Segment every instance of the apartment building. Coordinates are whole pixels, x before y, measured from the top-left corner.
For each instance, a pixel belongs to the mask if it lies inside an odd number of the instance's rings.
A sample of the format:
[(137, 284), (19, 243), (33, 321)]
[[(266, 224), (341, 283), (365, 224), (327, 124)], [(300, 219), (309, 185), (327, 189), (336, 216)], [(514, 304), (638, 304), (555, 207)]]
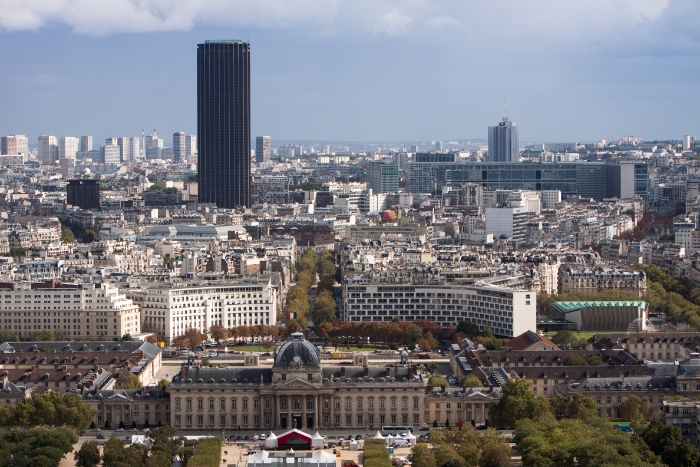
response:
[(144, 331), (159, 332), (167, 344), (171, 343), (173, 338), (183, 334), (188, 328), (196, 328), (205, 333), (213, 325), (221, 325), (227, 328), (244, 325), (272, 325), (276, 324), (278, 286), (274, 283), (270, 275), (259, 275), (236, 281), (231, 280), (204, 282), (199, 284), (181, 283), (154, 286), (133, 292), (129, 295), (140, 305)]
[(478, 324), (480, 332), (488, 325), (497, 336), (514, 337), (527, 331), (536, 329), (536, 294), (532, 292), (487, 286), (479, 287), (475, 286), (469, 287), (453, 285), (365, 284), (347, 284), (343, 285), (343, 305), (347, 321), (391, 321), (397, 316), (406, 321), (421, 319), (433, 320), (444, 327), (454, 325), (463, 320)]
[(134, 334), (140, 332), (140, 308), (120, 293), (119, 289), (110, 284), (67, 284), (56, 281), (49, 281), (41, 283), (24, 282), (8, 283), (0, 283), (0, 293), (3, 297), (0, 307), (0, 329), (12, 331), (20, 337), (28, 337), (40, 330), (50, 330), (56, 334), (63, 335), (66, 340), (84, 337), (96, 339), (101, 337), (116, 341), (126, 334)]
[(600, 291), (610, 289), (615, 289), (631, 291), (642, 297), (646, 291), (647, 285), (646, 274), (642, 271), (597, 267), (598, 268), (570, 266), (568, 265), (559, 269), (558, 285), (559, 293), (562, 294), (580, 290)]

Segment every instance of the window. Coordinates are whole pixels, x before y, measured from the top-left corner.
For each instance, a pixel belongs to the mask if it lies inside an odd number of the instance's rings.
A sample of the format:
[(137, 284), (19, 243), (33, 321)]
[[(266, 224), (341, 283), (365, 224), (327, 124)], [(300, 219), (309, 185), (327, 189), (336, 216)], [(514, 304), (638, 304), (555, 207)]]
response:
[(419, 407), (419, 399), (418, 397), (414, 397), (413, 402), (413, 407), (414, 409), (418, 409)]
[(324, 409), (329, 409), (329, 400), (327, 399), (325, 400), (324, 401)]
[(287, 408), (287, 401), (286, 399), (282, 399), (281, 402), (281, 409), (282, 409), (286, 410)]
[(180, 399), (176, 399), (176, 410), (180, 410), (181, 408)]
[(221, 399), (220, 402), (220, 410), (225, 410), (226, 408), (226, 403), (225, 399)]
[(214, 415), (210, 415), (209, 418), (209, 425), (213, 426), (214, 424)]
[(384, 398), (380, 398), (380, 409), (384, 409), (385, 407), (385, 400)]
[(269, 409), (270, 407), (270, 401), (269, 399), (265, 399), (265, 409)]
[(352, 402), (350, 398), (347, 398), (345, 402), (346, 402), (345, 407), (346, 409), (350, 410), (351, 408), (351, 402)]
[(357, 403), (357, 408), (358, 410), (362, 410), (363, 408), (363, 400), (362, 398), (358, 398)]
[(340, 407), (340, 402), (341, 401), (337, 400), (335, 402), (335, 409), (338, 409), (339, 411)]
[(397, 418), (395, 414), (392, 414), (391, 417), (391, 422), (394, 426), (397, 422), (396, 421)]
[(186, 402), (186, 408), (187, 410), (191, 410), (192, 408), (192, 403), (191, 399), (187, 399)]
[(237, 419), (237, 415), (232, 415), (232, 425), (234, 425), (234, 426), (238, 424)]
[(248, 415), (243, 415), (243, 425), (248, 425)]
[(313, 408), (313, 399), (311, 398), (307, 398), (307, 410), (312, 410)]
[(414, 413), (413, 418), (413, 423), (414, 425), (418, 425), (419, 423), (419, 415), (415, 415)]
[(314, 380), (313, 379), (313, 374), (308, 374), (307, 376), (307, 380), (310, 381)]
[(363, 423), (363, 415), (357, 415), (357, 423), (358, 425), (362, 425)]
[(226, 424), (226, 416), (227, 415), (224, 414), (220, 415), (220, 424), (221, 426), (225, 426)]
[(186, 424), (188, 425), (192, 425), (192, 417), (191, 415), (187, 415), (186, 418)]
[(237, 401), (234, 397), (232, 400), (231, 398), (231, 408), (234, 410), (238, 409), (237, 408)]
[(408, 401), (409, 400), (406, 399), (402, 400), (402, 409), (408, 409)]
[(383, 425), (385, 424), (385, 417), (384, 415), (380, 415), (380, 424)]
[(351, 426), (352, 424), (351, 419), (351, 415), (347, 415), (346, 418), (346, 424), (347, 426)]
[(255, 410), (259, 409), (259, 401), (258, 399), (254, 399), (254, 408)]
[(175, 418), (175, 423), (178, 427), (181, 423), (181, 417), (180, 415), (176, 415)]
[(340, 417), (341, 416), (337, 415), (335, 417), (335, 423), (336, 425), (340, 425)]
[(197, 418), (198, 421), (198, 425), (203, 425), (203, 415), (198, 415)]
[(299, 399), (294, 399), (294, 410), (299, 410), (300, 408), (300, 403)]
[[(214, 408), (214, 401), (215, 400), (211, 399), (209, 401), (209, 410), (213, 410)], [(212, 423), (213, 425), (213, 422)]]
[(242, 406), (243, 410), (247, 410), (248, 408), (248, 399), (243, 399), (242, 402)]

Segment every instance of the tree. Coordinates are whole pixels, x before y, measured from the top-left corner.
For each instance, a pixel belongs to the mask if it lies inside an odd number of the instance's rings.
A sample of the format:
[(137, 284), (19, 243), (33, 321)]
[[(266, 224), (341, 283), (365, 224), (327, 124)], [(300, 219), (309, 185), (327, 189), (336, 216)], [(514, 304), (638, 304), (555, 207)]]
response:
[(563, 362), (564, 367), (565, 366), (585, 366), (586, 362), (581, 355), (577, 354), (568, 354), (565, 358)]
[(423, 351), (429, 352), (435, 349), (438, 345), (438, 343), (433, 336), (429, 332), (423, 337), (419, 338), (416, 343), (420, 348)]
[(471, 374), (470, 375), (466, 375), (461, 381), (461, 383), (460, 383), (462, 387), (474, 388), (483, 387), (483, 385), (481, 381), (475, 375)]
[(116, 437), (112, 436), (106, 442), (103, 447), (103, 456), (102, 454), (103, 467), (114, 467), (123, 459), (124, 455), (124, 449), (122, 440)]
[(654, 454), (659, 455), (664, 463), (670, 466), (690, 467), (695, 466), (700, 462), (700, 452), (692, 445), (685, 441), (678, 427), (663, 425), (657, 421), (652, 421), (640, 434), (641, 439), (646, 443)]
[(131, 390), (140, 389), (141, 387), (141, 383), (139, 379), (135, 374), (129, 373), (126, 377), (126, 378), (123, 384), (123, 389)]
[(202, 358), (200, 364), (201, 362), (201, 367), (206, 367), (210, 366), (210, 360), (207, 358)]
[(121, 339), (123, 341), (131, 341), (132, 339), (131, 335), (128, 333), (127, 333), (123, 335)]
[(17, 335), (11, 331), (6, 330), (2, 330), (1, 332), (0, 330), (0, 343), (11, 342), (15, 342), (19, 341), (19, 339)]
[(219, 344), (221, 340), (228, 338), (228, 330), (220, 325), (212, 325), (209, 329), (209, 335)]
[(504, 345), (502, 340), (495, 337), (491, 337), (484, 342), (484, 347), (488, 350), (500, 350), (504, 348)]
[(5, 404), (0, 407), (0, 426), (9, 427), (24, 427), (41, 425), (54, 426), (66, 425), (78, 429), (84, 429), (89, 426), (97, 412), (88, 405), (83, 402), (81, 396), (77, 394), (62, 395), (57, 392), (47, 392), (42, 394), (36, 394), (29, 398), (22, 399), (15, 405)]
[(651, 408), (650, 402), (645, 398), (641, 398), (635, 395), (630, 395), (618, 408), (620, 419), (632, 422), (636, 422), (638, 423), (643, 422), (649, 419), (649, 412)]
[(197, 329), (193, 328), (188, 328), (182, 335), (178, 336), (173, 339), (173, 343), (176, 347), (181, 348), (186, 348), (190, 350), (190, 351), (194, 351), (196, 347), (202, 344), (206, 339), (206, 335)]
[(430, 377), (428, 381), (428, 385), (434, 387), (448, 387), (450, 386), (448, 382), (443, 375), (434, 375)]
[(82, 239), (83, 243), (88, 243), (99, 242), (100, 240), (99, 233), (98, 233), (92, 229), (87, 228), (83, 232)]
[(561, 330), (554, 334), (550, 340), (559, 347), (563, 349), (570, 348), (571, 344), (572, 344), (576, 341), (576, 337), (572, 331), (566, 330)]
[(557, 419), (571, 418), (580, 419), (586, 419), (597, 416), (597, 405), (591, 398), (578, 394), (574, 394), (569, 397), (558, 395), (550, 400), (551, 409)]
[(74, 459), (76, 462), (76, 467), (97, 467), (101, 461), (101, 457), (96, 442), (92, 441), (88, 441), (82, 444), (81, 449), (74, 453)]
[(535, 420), (553, 418), (549, 408), (549, 402), (542, 396), (536, 397), (533, 392), (531, 383), (524, 379), (510, 379), (502, 388), (502, 395), (497, 404), (492, 404), (489, 411), (489, 418), (492, 425), (513, 427), (518, 420), (527, 418)]
[(65, 226), (64, 225), (61, 229), (61, 241), (64, 243), (70, 244), (74, 243), (75, 239), (74, 233), (73, 232), (69, 227)]
[(317, 295), (314, 301), (313, 317), (313, 321), (316, 326), (327, 322), (329, 323), (335, 321), (336, 317), (336, 309), (337, 305), (332, 293), (327, 290), (321, 290)]
[(166, 425), (152, 430), (145, 436), (151, 440), (151, 452), (161, 452), (170, 462), (168, 466), (172, 465), (172, 461), (175, 457), (182, 443), (183, 439), (179, 434), (178, 429), (170, 425)]
[(412, 449), (411, 453), (408, 457), (409, 461), (413, 467), (437, 467), (435, 457), (432, 451), (424, 443), (420, 443), (415, 445)]
[(472, 337), (479, 335), (479, 330), (478, 325), (470, 321), (463, 320), (465, 321), (459, 321), (457, 325), (457, 331), (461, 332), (467, 336)]
[(590, 356), (586, 361), (587, 364), (591, 366), (602, 366), (604, 363), (600, 356)]
[(273, 345), (273, 341), (271, 339), (267, 339), (263, 341), (263, 348), (268, 352), (272, 349)]
[(481, 435), (481, 439), (479, 443), (481, 450), (479, 457), (479, 461), (478, 465), (481, 467), (506, 467), (510, 465), (511, 457), (511, 448), (506, 442), (502, 435), (492, 430), (488, 430)]
[(157, 386), (159, 389), (168, 391), (167, 390), (169, 389), (170, 381), (169, 381), (165, 379), (162, 379), (158, 381)]

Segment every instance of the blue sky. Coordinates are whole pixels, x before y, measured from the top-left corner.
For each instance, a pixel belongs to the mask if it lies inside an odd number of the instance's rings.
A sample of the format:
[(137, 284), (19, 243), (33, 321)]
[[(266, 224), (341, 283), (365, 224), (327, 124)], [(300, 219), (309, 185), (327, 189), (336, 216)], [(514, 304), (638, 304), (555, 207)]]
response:
[(488, 1), (368, 0), (108, 0), (3, 0), (0, 4), (0, 134), (25, 133), (35, 145), (38, 134), (69, 135), (93, 134), (96, 144), (109, 136), (133, 136), (156, 129), (168, 146), (174, 131), (196, 132), (196, 44), (206, 39), (241, 39), (251, 41), (252, 135), (269, 134), (274, 139), (377, 141), (447, 140), (486, 137), (486, 128), (502, 119), (504, 99), (508, 115), (521, 127), (521, 141), (591, 141), (632, 135), (649, 139), (681, 138), (685, 133), (700, 136), (699, 105), (700, 2), (693, 0), (492, 0)]

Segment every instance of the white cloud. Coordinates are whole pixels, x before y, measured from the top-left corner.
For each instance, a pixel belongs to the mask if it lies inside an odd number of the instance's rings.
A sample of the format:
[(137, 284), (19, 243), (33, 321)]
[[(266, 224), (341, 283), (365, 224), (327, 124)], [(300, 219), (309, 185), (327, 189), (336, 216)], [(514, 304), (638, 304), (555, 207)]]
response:
[(436, 28), (440, 28), (451, 27), (459, 25), (461, 22), (450, 16), (444, 15), (430, 18), (424, 23), (429, 27)]
[(397, 10), (392, 10), (381, 15), (374, 20), (371, 30), (377, 34), (386, 34), (390, 36), (397, 36), (408, 32), (408, 27), (413, 20), (413, 18)]
[(0, 31), (36, 30), (51, 25), (66, 25), (77, 33), (102, 36), (119, 33), (185, 30), (210, 26), (257, 29), (294, 29), (314, 31), (358, 30), (393, 36), (405, 34), (416, 26), (413, 18), (425, 18), (424, 26), (436, 28), (464, 25), (478, 29), (491, 29), (495, 26), (514, 33), (522, 32), (526, 33), (583, 30), (617, 28), (627, 25), (657, 19), (669, 5), (669, 0), (534, 0), (526, 2), (515, 0), (482, 2), (478, 1), (418, 0), (0, 0)]

